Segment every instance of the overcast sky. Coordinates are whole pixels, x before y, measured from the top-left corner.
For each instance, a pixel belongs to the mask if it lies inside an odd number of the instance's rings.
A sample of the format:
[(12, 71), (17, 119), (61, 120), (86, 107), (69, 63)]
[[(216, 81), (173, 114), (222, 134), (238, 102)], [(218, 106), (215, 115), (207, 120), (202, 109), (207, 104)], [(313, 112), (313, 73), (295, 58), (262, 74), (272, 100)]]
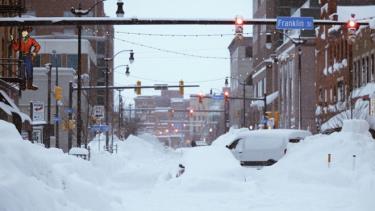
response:
[[(189, 54), (211, 57), (229, 57), (229, 52), (227, 48), (234, 36), (194, 37), (169, 37), (134, 35), (127, 33), (166, 34), (229, 34), (234, 33), (234, 26), (115, 26), (115, 37), (124, 40), (139, 44), (136, 45), (125, 42), (119, 40), (115, 40), (115, 52), (125, 49), (133, 49), (135, 53), (135, 61), (130, 67), (131, 76), (127, 77), (124, 74), (125, 70), (121, 68), (115, 69), (115, 85), (134, 85), (137, 80), (141, 80), (143, 85), (163, 84), (178, 85), (178, 81), (182, 79), (187, 84), (199, 84), (200, 88), (185, 88), (185, 98), (190, 94), (195, 94), (199, 92), (208, 93), (211, 88), (218, 91), (224, 84), (224, 78), (229, 75), (229, 60), (223, 59), (208, 59), (185, 56), (163, 52), (153, 49), (142, 47), (142, 45)], [(125, 17), (150, 18), (167, 18), (176, 19), (180, 18), (197, 19), (201, 18), (224, 19), (233, 19), (237, 15), (241, 15), (245, 18), (252, 18), (252, 0), (133, 0), (126, 0), (124, 3)], [(107, 16), (115, 17), (116, 4), (117, 0), (106, 0), (105, 7)], [(115, 58), (115, 66), (128, 64), (129, 53), (122, 53)], [(126, 98), (126, 104), (130, 103), (129, 98), (133, 98), (135, 95), (133, 90), (128, 90), (122, 95)], [(153, 90), (142, 90), (142, 95), (154, 95), (160, 93)], [(251, 27), (245, 27), (244, 33), (251, 31)]]

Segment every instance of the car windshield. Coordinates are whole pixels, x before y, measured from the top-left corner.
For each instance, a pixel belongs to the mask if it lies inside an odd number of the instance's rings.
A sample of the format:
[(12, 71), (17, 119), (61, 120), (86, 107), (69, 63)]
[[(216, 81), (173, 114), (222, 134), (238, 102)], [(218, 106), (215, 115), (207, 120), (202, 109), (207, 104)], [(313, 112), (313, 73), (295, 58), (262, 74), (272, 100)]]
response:
[(234, 149), (237, 145), (238, 144), (240, 139), (238, 139), (234, 141), (229, 145), (228, 144), (228, 149)]

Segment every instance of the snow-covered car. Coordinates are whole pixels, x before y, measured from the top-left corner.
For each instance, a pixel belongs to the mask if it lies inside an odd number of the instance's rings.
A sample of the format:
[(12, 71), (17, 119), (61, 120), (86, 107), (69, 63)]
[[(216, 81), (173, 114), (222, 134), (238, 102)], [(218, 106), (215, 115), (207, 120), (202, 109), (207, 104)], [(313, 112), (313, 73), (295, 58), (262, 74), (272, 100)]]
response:
[(287, 152), (288, 143), (296, 143), (308, 136), (313, 135), (308, 131), (303, 130), (283, 129), (274, 129), (272, 130), (262, 130), (248, 131), (240, 134), (236, 136), (234, 140), (228, 145), (226, 147), (231, 150), (236, 159), (240, 161), (241, 165), (252, 166), (266, 166), (271, 165), (275, 163), (284, 156)]

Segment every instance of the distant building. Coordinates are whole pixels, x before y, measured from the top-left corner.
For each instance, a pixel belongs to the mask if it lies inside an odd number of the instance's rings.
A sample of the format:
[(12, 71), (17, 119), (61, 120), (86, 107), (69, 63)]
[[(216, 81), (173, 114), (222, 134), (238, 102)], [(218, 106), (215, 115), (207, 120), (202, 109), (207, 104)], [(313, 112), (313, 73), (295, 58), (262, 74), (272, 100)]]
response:
[[(247, 98), (252, 97), (252, 90), (250, 86), (252, 83), (252, 79), (253, 69), (252, 64), (253, 60), (252, 47), (253, 43), (252, 41), (252, 37), (235, 37), (232, 41), (228, 48), (230, 52), (231, 63), (230, 68), (230, 77), (228, 78), (230, 82), (230, 96), (232, 97), (243, 98), (244, 96)], [(249, 119), (250, 117), (250, 101), (245, 99), (245, 103), (239, 99), (234, 100), (230, 100), (229, 110), (230, 125), (238, 127), (248, 127), (250, 123)], [(243, 119), (245, 118), (245, 126), (244, 124)], [(244, 108), (246, 112), (244, 114)]]
[(155, 135), (158, 139), (166, 145), (172, 147), (176, 147), (185, 146), (185, 140), (188, 134), (187, 125), (188, 125), (187, 116), (187, 112), (188, 102), (182, 98), (177, 90), (162, 90), (161, 95), (147, 96), (139, 96), (134, 99), (135, 103), (135, 118), (140, 121), (139, 125), (138, 134), (147, 133)]

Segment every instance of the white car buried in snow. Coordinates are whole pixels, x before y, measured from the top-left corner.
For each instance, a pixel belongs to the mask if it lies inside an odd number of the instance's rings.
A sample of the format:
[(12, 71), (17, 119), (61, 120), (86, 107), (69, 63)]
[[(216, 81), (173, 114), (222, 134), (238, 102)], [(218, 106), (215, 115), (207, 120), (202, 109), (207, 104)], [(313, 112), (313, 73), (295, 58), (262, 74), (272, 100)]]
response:
[(235, 137), (233, 141), (228, 145), (226, 147), (231, 150), (236, 159), (240, 161), (241, 165), (246, 166), (266, 166), (274, 164), (286, 154), (287, 150), (288, 143), (296, 143), (308, 136), (313, 135), (308, 131), (303, 130), (283, 129), (275, 129), (271, 130), (262, 130), (248, 131), (241, 133)]

